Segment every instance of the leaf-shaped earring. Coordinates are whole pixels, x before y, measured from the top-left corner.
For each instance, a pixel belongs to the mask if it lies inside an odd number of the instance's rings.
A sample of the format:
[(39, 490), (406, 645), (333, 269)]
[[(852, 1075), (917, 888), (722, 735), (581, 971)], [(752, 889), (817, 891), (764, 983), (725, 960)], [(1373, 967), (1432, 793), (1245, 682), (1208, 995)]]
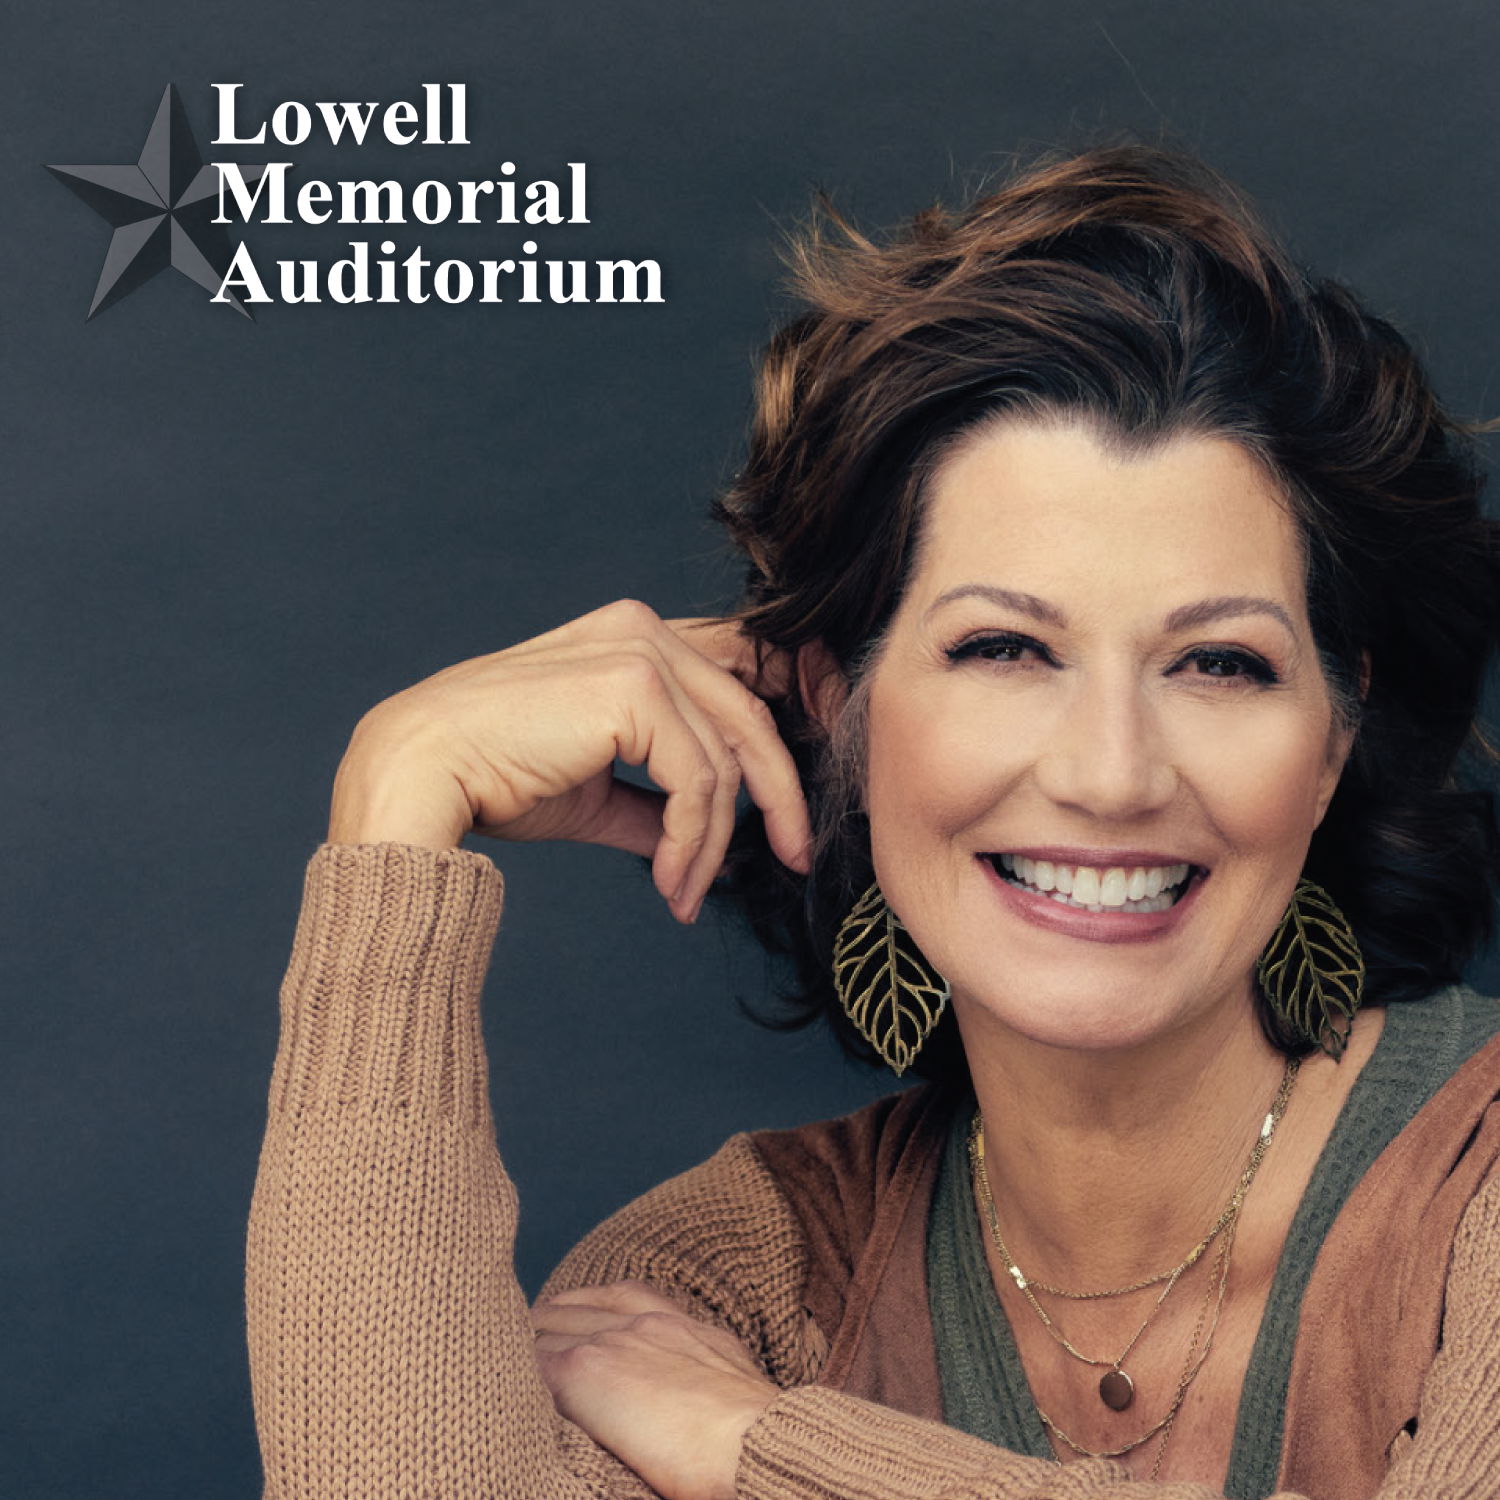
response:
[(877, 883), (872, 883), (840, 924), (833, 948), (833, 980), (841, 1005), (851, 1021), (898, 1077), (908, 1068), (940, 1018), (951, 994), (948, 984), (931, 967), (884, 898)]
[(1256, 976), (1268, 1004), (1290, 1030), (1336, 1059), (1342, 1055), (1363, 994), (1365, 966), (1353, 929), (1325, 889), (1303, 876), (1272, 939), (1257, 961)]

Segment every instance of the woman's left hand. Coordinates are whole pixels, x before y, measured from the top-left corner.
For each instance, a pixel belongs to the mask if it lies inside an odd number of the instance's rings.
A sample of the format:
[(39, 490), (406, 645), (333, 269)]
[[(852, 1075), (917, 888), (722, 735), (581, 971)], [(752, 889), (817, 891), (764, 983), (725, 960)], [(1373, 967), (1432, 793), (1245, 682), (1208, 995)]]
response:
[(733, 1500), (743, 1435), (779, 1391), (732, 1333), (688, 1316), (662, 1294), (638, 1281), (621, 1282), (561, 1292), (532, 1308), (539, 1367), (560, 1412), (633, 1469), (666, 1500)]

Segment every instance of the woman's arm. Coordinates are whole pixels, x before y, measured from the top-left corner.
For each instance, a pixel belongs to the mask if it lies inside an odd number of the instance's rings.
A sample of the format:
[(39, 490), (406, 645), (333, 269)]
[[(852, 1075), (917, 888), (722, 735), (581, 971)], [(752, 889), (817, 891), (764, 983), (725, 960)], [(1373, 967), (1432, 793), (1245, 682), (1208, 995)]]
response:
[[(552, 1405), (521, 1357), (526, 1310), (510, 1270), (515, 1194), (493, 1150), (477, 999), (501, 907), (503, 882), (492, 863), (472, 853), (386, 846), (322, 846), (309, 863), (293, 953), (281, 993), (281, 1031), (247, 1245), (247, 1316), (253, 1390), (268, 1500), (363, 1500), (410, 1495), (484, 1496), (514, 1493), (515, 1466), (553, 1446)], [(571, 1493), (560, 1474), (537, 1489), (538, 1495)]]
[[(528, 1308), (511, 1266), (517, 1199), (494, 1146), (478, 1000), (502, 901), (502, 876), (482, 855), (388, 845), (321, 847), (309, 865), (293, 955), (282, 993), (281, 1035), (247, 1243), (247, 1313), (253, 1389), (268, 1500), (380, 1500), (598, 1497), (601, 1453), (575, 1432), (564, 1460), (558, 1414), (535, 1366)], [(650, 1493), (616, 1465), (609, 1495)]]
[[(536, 1364), (532, 1318), (512, 1269), (517, 1197), (496, 1150), (480, 1021), (480, 994), (502, 905), (502, 875), (483, 855), (396, 844), (324, 845), (310, 861), (291, 962), (282, 989), (281, 1034), (247, 1249), (247, 1307), (253, 1390), (269, 1500), (380, 1500), (407, 1496), (451, 1500), (575, 1500), (652, 1495), (637, 1475), (558, 1412)], [(546, 1293), (629, 1278), (654, 1287), (690, 1315), (734, 1336), (777, 1386), (813, 1378), (823, 1350), (800, 1301), (804, 1249), (793, 1213), (747, 1138), (736, 1135), (702, 1165), (660, 1184), (598, 1225), (552, 1274)]]
[[(655, 882), (680, 920), (691, 921), (723, 859), (742, 783), (763, 808), (777, 848), (796, 869), (808, 868), (808, 820), (794, 764), (760, 692), (784, 690), (785, 663), (764, 662), (732, 621), (662, 619), (640, 601), (621, 600), (509, 649), (453, 665), (376, 706), (358, 724), (336, 775), (328, 841), (312, 860), (282, 1006), (282, 1028), (247, 1248), (247, 1305), (253, 1384), (269, 1494), (276, 1500), (455, 1496), (455, 1500), (643, 1493), (642, 1483), (568, 1431), (539, 1372), (528, 1310), (512, 1270), (516, 1195), (496, 1152), (479, 1018), (480, 990), (500, 912), (502, 880), (487, 859), (456, 847), (468, 831), (509, 839), (563, 838), (602, 843), (652, 857)], [(646, 767), (659, 790), (638, 787), (613, 773), (617, 758)], [(658, 1267), (669, 1291), (689, 1279), (668, 1257)]]

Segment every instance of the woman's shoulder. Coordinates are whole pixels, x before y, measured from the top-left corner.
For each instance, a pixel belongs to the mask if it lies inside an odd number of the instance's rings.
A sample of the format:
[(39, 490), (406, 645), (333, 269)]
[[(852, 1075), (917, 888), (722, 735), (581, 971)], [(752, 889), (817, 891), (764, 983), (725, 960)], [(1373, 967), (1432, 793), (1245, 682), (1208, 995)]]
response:
[[(1459, 1333), (1472, 1312), (1454, 1308), (1450, 1275), (1462, 1266), (1469, 1280), (1492, 1288), (1500, 1274), (1500, 1244), (1489, 1232), (1500, 1206), (1500, 1001), (1465, 985), (1452, 985), (1422, 1001), (1390, 1006), (1366, 1101), (1373, 1108), (1396, 1111), (1404, 1122), (1358, 1180), (1321, 1245), (1302, 1301), (1286, 1405), (1287, 1439), (1279, 1483), (1302, 1494), (1330, 1492), (1350, 1476), (1366, 1476), (1370, 1493), (1384, 1470), (1393, 1437), (1416, 1422), (1425, 1380), (1445, 1336)], [(1351, 1389), (1362, 1393), (1355, 1409), (1337, 1395)], [(1481, 1316), (1494, 1320), (1488, 1303)]]
[(642, 1280), (680, 1301), (688, 1311), (728, 1326), (763, 1357), (774, 1377), (784, 1382), (811, 1379), (826, 1348), (803, 1303), (810, 1265), (856, 1255), (893, 1188), (897, 1197), (917, 1184), (950, 1115), (953, 1091), (929, 1083), (887, 1095), (849, 1113), (790, 1128), (743, 1131), (731, 1136), (709, 1158), (642, 1193), (599, 1224), (564, 1258), (542, 1289), (542, 1297), (565, 1289), (624, 1279)]
[(929, 1082), (886, 1095), (853, 1112), (788, 1129), (751, 1132), (749, 1142), (808, 1231), (835, 1239), (852, 1259), (858, 1244), (868, 1238), (878, 1217), (901, 1208), (933, 1172), (955, 1112), (973, 1099), (963, 1087)]
[(1375, 1047), (1364, 1060), (1325, 1149), (1314, 1183), (1324, 1190), (1336, 1189), (1340, 1199), (1358, 1184), (1367, 1199), (1381, 1183), (1425, 1182), (1427, 1191), (1437, 1191), (1470, 1153), (1476, 1130), (1500, 1128), (1500, 1000), (1465, 984), (1446, 984), (1422, 999), (1388, 1003)]
[(617, 1278), (636, 1273), (623, 1267), (640, 1259), (630, 1247), (649, 1239), (653, 1254), (696, 1266), (710, 1277), (752, 1236), (763, 1251), (785, 1233), (789, 1237), (810, 1202), (844, 1203), (852, 1211), (856, 1200), (871, 1197), (873, 1183), (890, 1175), (939, 1129), (949, 1091), (928, 1083), (886, 1095), (848, 1113), (787, 1128), (740, 1131), (731, 1136), (708, 1158), (650, 1188), (608, 1217), (586, 1238), (595, 1269)]
[(1439, 1016), (1442, 1053), (1439, 1083), (1393, 1144), (1434, 1157), (1448, 1175), (1458, 1172), (1466, 1158), (1491, 1137), (1500, 1144), (1500, 997), (1483, 993), (1469, 984), (1452, 984), (1424, 1003)]
[(1500, 1035), (1500, 995), (1484, 993), (1468, 983), (1459, 982), (1439, 987), (1425, 1001), (1417, 1003), (1428, 1009), (1441, 1010), (1448, 1019), (1448, 1025), (1455, 1040), (1456, 1062), (1464, 1062), (1484, 1045)]
[(1394, 1140), (1398, 1142), (1414, 1129), (1419, 1136), (1441, 1128), (1441, 1120), (1483, 1110), (1500, 1095), (1500, 997), (1484, 993), (1466, 982), (1439, 986), (1425, 999), (1387, 1005), (1382, 1038), (1367, 1070), (1371, 1075), (1368, 1087), (1388, 1094), (1387, 1106), (1396, 1105), (1398, 1094), (1403, 1096), (1401, 1113), (1408, 1119)]
[(783, 1129), (762, 1129), (746, 1133), (748, 1139), (766, 1162), (789, 1174), (820, 1169), (836, 1177), (852, 1171), (864, 1175), (883, 1159), (895, 1160), (908, 1150), (912, 1141), (927, 1134), (950, 1114), (960, 1092), (949, 1086), (928, 1082), (886, 1094), (851, 1112)]
[(619, 1279), (650, 1279), (649, 1271), (669, 1265), (676, 1279), (705, 1287), (732, 1275), (748, 1244), (755, 1244), (762, 1258), (774, 1258), (787, 1216), (786, 1203), (744, 1131), (730, 1137), (707, 1159), (656, 1184), (625, 1204), (596, 1226), (559, 1266), (543, 1292), (560, 1290), (563, 1284), (584, 1285)]
[(1463, 983), (1443, 987), (1425, 1000), (1389, 1005), (1382, 1037), (1346, 1106), (1341, 1143), (1355, 1151), (1360, 1133), (1355, 1116), (1366, 1126), (1383, 1116), (1385, 1124), (1363, 1147), (1372, 1154), (1340, 1221), (1362, 1220), (1373, 1239), (1413, 1232), (1419, 1223), (1432, 1233), (1441, 1220), (1454, 1227), (1463, 1207), (1500, 1169), (1500, 1000)]
[(597, 1225), (562, 1259), (541, 1290), (542, 1298), (573, 1288), (627, 1280), (640, 1281), (676, 1301), (687, 1313), (727, 1328), (759, 1356), (769, 1375), (783, 1386), (812, 1379), (823, 1353), (800, 1305), (807, 1258), (800, 1226), (786, 1199), (743, 1131), (730, 1137), (709, 1158), (638, 1195)]

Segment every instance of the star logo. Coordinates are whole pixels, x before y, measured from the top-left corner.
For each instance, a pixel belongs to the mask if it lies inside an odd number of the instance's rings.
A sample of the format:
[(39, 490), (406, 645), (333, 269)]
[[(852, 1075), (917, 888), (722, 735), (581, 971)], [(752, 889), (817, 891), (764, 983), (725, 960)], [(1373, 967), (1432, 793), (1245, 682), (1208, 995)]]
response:
[[(212, 222), (218, 210), (218, 171), (204, 164), (175, 85), (166, 86), (137, 165), (47, 166), (48, 170), (115, 227), (86, 322), (139, 287), (160, 271), (172, 267), (211, 292), (218, 292), (234, 255), (225, 228)], [(241, 167), (246, 183), (257, 182), (265, 167)], [(253, 319), (253, 313), (231, 292), (225, 298), (243, 315)]]

